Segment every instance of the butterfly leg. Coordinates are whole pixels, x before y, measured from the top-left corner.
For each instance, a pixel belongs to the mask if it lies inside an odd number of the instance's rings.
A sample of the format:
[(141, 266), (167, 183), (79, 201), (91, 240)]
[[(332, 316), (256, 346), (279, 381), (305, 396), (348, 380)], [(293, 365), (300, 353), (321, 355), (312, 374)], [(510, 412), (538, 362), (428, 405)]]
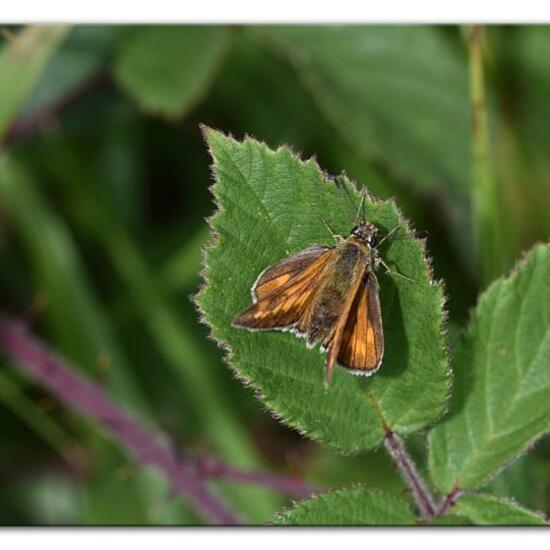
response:
[(345, 240), (341, 235), (337, 234), (325, 219), (321, 218), (321, 221), (331, 236), (335, 241), (337, 243), (339, 243)]
[(380, 240), (376, 246), (378, 247), (385, 241), (391, 237), (399, 228), (399, 226), (396, 226), (391, 230)]
[(410, 282), (416, 283), (417, 281), (390, 268), (382, 258), (377, 259), (383, 266), (386, 270), (386, 273), (394, 275), (402, 278)]

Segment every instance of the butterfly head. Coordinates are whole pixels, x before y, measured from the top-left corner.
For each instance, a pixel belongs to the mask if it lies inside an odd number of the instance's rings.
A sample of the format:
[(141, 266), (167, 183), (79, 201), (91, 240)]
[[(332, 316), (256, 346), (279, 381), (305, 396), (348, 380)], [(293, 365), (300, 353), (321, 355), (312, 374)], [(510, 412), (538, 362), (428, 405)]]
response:
[(358, 238), (372, 248), (376, 248), (378, 241), (378, 234), (379, 230), (375, 225), (369, 222), (361, 222), (352, 229), (351, 234)]

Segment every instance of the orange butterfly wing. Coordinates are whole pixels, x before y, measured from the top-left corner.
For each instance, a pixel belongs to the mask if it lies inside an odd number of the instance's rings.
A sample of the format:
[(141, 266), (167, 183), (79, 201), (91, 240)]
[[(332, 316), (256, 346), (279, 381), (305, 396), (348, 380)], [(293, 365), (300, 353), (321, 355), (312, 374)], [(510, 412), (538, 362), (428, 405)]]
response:
[(370, 272), (364, 277), (347, 320), (337, 358), (338, 364), (353, 371), (357, 374), (371, 375), (380, 367), (384, 351), (384, 342), (379, 297), (378, 284), (374, 273)]
[(234, 326), (260, 330), (293, 328), (301, 319), (319, 286), (322, 275), (334, 256), (334, 248), (317, 245), (313, 245), (299, 253), (284, 260), (266, 269), (259, 277), (252, 289), (254, 304), (235, 318), (233, 322)]

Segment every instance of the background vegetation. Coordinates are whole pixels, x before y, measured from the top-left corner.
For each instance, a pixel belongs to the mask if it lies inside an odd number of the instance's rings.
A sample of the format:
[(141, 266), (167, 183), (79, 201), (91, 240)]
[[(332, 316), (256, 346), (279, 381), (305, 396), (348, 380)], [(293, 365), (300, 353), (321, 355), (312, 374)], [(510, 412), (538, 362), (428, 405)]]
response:
[[(512, 267), (523, 251), (550, 237), (550, 56), (550, 27), (494, 27), (474, 30), (455, 27), (294, 27), (4, 27), (0, 55), (0, 311), (26, 319), (49, 346), (96, 381), (119, 403), (171, 437), (177, 449), (214, 457), (248, 470), (280, 473), (322, 488), (337, 488), (361, 481), (398, 498), (406, 495), (405, 485), (386, 453), (377, 450), (346, 457), (312, 442), (273, 419), (249, 390), (234, 378), (188, 297), (200, 288), (201, 248), (209, 236), (205, 218), (213, 213), (209, 155), (199, 129), (200, 122), (240, 138), (247, 133), (275, 148), (285, 142), (306, 159), (314, 154), (322, 168), (335, 175), (343, 171), (381, 198), (393, 197), (417, 230), (426, 231), (436, 279), (445, 279), (451, 341), (466, 322), (481, 290)], [(130, 460), (115, 441), (23, 376), (6, 356), (0, 356), (0, 481), (0, 523), (5, 524), (69, 523), (184, 524), (204, 521), (186, 501), (172, 494), (163, 476)], [(491, 493), (516, 498), (521, 504), (550, 514), (550, 447), (546, 440), (491, 481)], [(279, 492), (224, 480), (210, 482), (246, 522), (264, 523), (291, 500)], [(407, 443), (422, 472), (426, 471), (425, 438), (415, 434)], [(442, 486), (450, 476), (443, 464), (438, 472)]]

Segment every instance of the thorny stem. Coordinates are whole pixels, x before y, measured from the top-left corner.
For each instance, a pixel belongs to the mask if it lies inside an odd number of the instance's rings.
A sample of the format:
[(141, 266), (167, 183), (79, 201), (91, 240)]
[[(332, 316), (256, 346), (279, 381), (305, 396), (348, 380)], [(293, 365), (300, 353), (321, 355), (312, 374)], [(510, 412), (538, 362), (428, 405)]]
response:
[(170, 446), (156, 433), (146, 428), (138, 421), (111, 401), (99, 385), (84, 379), (70, 366), (54, 355), (31, 336), (26, 333), (25, 326), (21, 321), (0, 316), (0, 346), (29, 376), (55, 394), (61, 401), (96, 421), (107, 431), (139, 461), (154, 466), (166, 476), (175, 491), (190, 501), (204, 517), (214, 523), (227, 525), (238, 524), (239, 520), (205, 484), (205, 477), (210, 476), (261, 485), (302, 498), (312, 494), (315, 490), (296, 479), (286, 479), (281, 476), (244, 471), (211, 459), (180, 459), (171, 450)]
[(406, 452), (403, 442), (399, 436), (390, 430), (387, 430), (384, 442), (385, 446), (411, 491), (424, 520), (433, 518), (436, 513), (436, 506), (413, 462)]

